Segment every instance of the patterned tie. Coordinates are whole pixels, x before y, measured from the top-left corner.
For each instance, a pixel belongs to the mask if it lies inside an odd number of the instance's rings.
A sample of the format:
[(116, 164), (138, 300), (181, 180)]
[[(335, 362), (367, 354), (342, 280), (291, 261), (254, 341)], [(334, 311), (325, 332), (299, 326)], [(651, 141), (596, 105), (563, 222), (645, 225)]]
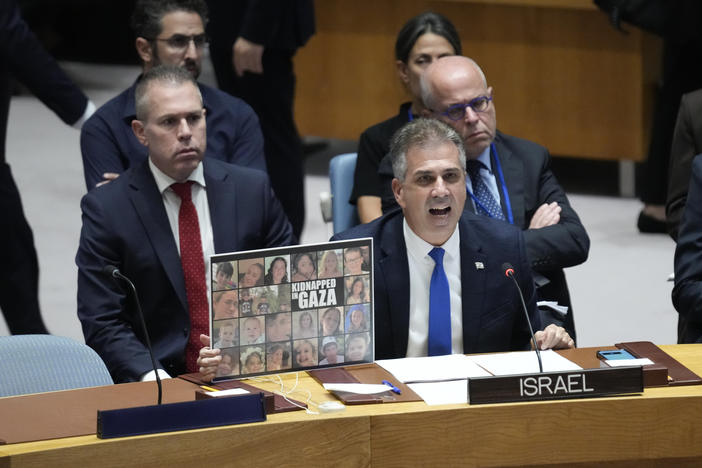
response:
[(428, 345), (428, 356), (434, 356), (451, 354), (452, 350), (449, 283), (443, 267), (444, 248), (433, 248), (429, 254), (435, 262), (435, 267), (431, 277), (430, 288), (429, 324)]
[(467, 170), (472, 184), (473, 194), (477, 202), (475, 202), (476, 213), (482, 215), (489, 216), (496, 219), (505, 220), (505, 217), (499, 204), (491, 194), (487, 186), (480, 175), (480, 169), (485, 167), (483, 163), (477, 160), (469, 160), (467, 163)]
[(198, 372), (197, 360), (201, 346), (200, 337), (201, 333), (207, 334), (209, 330), (208, 321), (208, 310), (205, 262), (202, 246), (197, 212), (191, 198), (191, 190), (192, 180), (184, 183), (175, 183), (170, 186), (181, 199), (178, 220), (179, 239), (181, 262), (184, 274), (191, 329), (186, 349), (186, 366), (188, 372)]

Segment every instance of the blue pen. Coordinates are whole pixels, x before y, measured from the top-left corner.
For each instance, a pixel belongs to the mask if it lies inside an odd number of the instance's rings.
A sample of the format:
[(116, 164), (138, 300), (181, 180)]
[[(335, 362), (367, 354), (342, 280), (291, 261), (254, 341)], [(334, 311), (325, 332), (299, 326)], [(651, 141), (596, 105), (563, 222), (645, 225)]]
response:
[(397, 394), (401, 394), (401, 393), (400, 389), (393, 385), (393, 384), (386, 380), (383, 380), (382, 383), (388, 386), (389, 386), (391, 391)]

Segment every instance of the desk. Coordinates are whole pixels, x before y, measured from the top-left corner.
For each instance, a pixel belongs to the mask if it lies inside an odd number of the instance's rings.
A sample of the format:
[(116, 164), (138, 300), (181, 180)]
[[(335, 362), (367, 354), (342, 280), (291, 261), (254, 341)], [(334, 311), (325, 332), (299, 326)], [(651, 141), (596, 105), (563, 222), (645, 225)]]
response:
[[(344, 413), (328, 415), (307, 415), (301, 412), (270, 415), (268, 422), (103, 441), (91, 436), (0, 446), (0, 468), (42, 466), (151, 466), (155, 465), (224, 466), (235, 463), (242, 466), (394, 466), (438, 465), (459, 466), (504, 466), (557, 464), (578, 465), (654, 466), (656, 462), (688, 466), (702, 464), (702, 386), (646, 389), (642, 396), (479, 406), (455, 405), (430, 407), (421, 402), (349, 406)], [(702, 345), (672, 345), (660, 347), (697, 373), (702, 375)], [(300, 378), (300, 386), (310, 390), (318, 403), (332, 398), (307, 376)], [(286, 386), (294, 381), (294, 375), (284, 375)]]
[(296, 121), (302, 134), (357, 140), (364, 129), (397, 114), (400, 103), (408, 100), (395, 69), (394, 45), (398, 31), (409, 18), (426, 10), (434, 10), (447, 16), (455, 25), (462, 39), (463, 53), (475, 59), (482, 67), (494, 92), (499, 128), (504, 132), (540, 143), (555, 155), (599, 159), (640, 161), (645, 160), (655, 86), (660, 73), (660, 40), (633, 27), (626, 27), (631, 33), (625, 36), (611, 27), (605, 14), (597, 10), (590, 0), (316, 0), (317, 34), (297, 53), (295, 64), (298, 81), (296, 93)]

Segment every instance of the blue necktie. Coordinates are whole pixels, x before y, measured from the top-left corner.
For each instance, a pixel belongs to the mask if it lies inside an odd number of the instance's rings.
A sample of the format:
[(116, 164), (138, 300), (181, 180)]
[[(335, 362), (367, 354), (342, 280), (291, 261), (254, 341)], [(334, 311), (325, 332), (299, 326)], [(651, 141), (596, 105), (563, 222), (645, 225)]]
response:
[(477, 160), (469, 160), (467, 163), (467, 169), (471, 182), (473, 190), (473, 195), (477, 201), (475, 204), (476, 214), (488, 216), (497, 219), (506, 220), (500, 205), (491, 194), (487, 186), (480, 175), (480, 168), (485, 167), (483, 163)]
[(443, 267), (443, 259), (445, 251), (441, 248), (434, 248), (428, 253), (436, 264), (431, 277), (430, 286), (429, 324), (428, 345), (428, 356), (434, 356), (452, 354), (451, 337), (450, 297), (448, 280)]

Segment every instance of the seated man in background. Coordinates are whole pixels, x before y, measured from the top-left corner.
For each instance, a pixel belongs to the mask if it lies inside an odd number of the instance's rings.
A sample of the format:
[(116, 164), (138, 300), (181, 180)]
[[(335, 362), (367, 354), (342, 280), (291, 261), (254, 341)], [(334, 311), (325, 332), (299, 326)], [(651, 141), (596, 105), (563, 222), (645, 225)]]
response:
[[(200, 74), (203, 51), (206, 43), (205, 26), (207, 19), (207, 8), (203, 0), (138, 0), (132, 18), (132, 25), (136, 38), (136, 48), (145, 72), (160, 64), (180, 66), (188, 71), (196, 80)], [(84, 174), (88, 191), (101, 182), (112, 180), (131, 166), (147, 159), (147, 150), (132, 133), (131, 123), (135, 118), (134, 95), (138, 80), (132, 86), (102, 106), (84, 125), (81, 132), (81, 149), (84, 166)], [(257, 117), (249, 105), (239, 99), (211, 87), (197, 83), (207, 111), (206, 118), (209, 134), (206, 156), (242, 166), (266, 170), (262, 135)]]
[(692, 171), (687, 199), (679, 227), (674, 261), (675, 285), (672, 294), (672, 302), (679, 314), (678, 329), (678, 343), (702, 343), (702, 158), (698, 156), (692, 160)]
[[(392, 140), (390, 152), (396, 177), (393, 181), (393, 191), (401, 208), (385, 215), (368, 224), (363, 224), (334, 236), (332, 240), (372, 237), (374, 252), (374, 297), (375, 359), (386, 359), (458, 353), (480, 353), (529, 349), (531, 336), (519, 294), (511, 280), (506, 277), (502, 264), (511, 261), (525, 298), (533, 329), (542, 328), (536, 307), (535, 290), (521, 231), (505, 223), (464, 211), (465, 200), (466, 157), (461, 138), (451, 127), (434, 119), (416, 119), (400, 129)], [(573, 341), (563, 327), (552, 324), (534, 335), (540, 349), (574, 347)], [(214, 377), (221, 358), (217, 349), (202, 348), (198, 362), (204, 379), (209, 380)]]
[(191, 74), (181, 67), (162, 66), (150, 69), (142, 77), (135, 90), (137, 120), (131, 123), (136, 137), (148, 150), (148, 159), (135, 165), (116, 180), (89, 192), (82, 199), (83, 223), (76, 261), (78, 268), (78, 315), (82, 325), (86, 343), (95, 349), (105, 362), (115, 382), (127, 382), (152, 378), (152, 366), (134, 301), (116, 281), (105, 274), (106, 266), (114, 266), (135, 283), (158, 366), (164, 377), (197, 371), (198, 352), (209, 329), (208, 287), (212, 280), (208, 259), (211, 254), (289, 245), (293, 242), (292, 229), (271, 189), (267, 175), (261, 171), (227, 164), (213, 158), (203, 159), (206, 149), (206, 113), (197, 84)]

